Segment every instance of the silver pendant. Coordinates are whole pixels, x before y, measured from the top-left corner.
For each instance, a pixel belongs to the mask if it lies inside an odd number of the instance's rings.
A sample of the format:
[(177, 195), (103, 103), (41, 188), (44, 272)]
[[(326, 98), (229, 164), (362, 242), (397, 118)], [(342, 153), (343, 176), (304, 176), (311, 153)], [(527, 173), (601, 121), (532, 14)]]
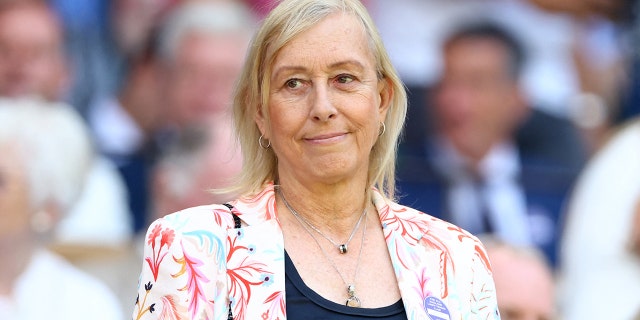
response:
[(345, 305), (349, 307), (352, 307), (357, 308), (361, 307), (361, 302), (359, 298), (355, 295), (355, 285), (348, 285), (347, 290), (349, 297), (346, 302)]
[(346, 244), (342, 244), (337, 248), (339, 248), (339, 252), (342, 254), (345, 254), (347, 252), (348, 248)]
[(353, 296), (348, 298), (345, 304), (346, 306), (351, 307), (357, 308), (361, 307), (361, 303), (359, 299), (355, 296)]

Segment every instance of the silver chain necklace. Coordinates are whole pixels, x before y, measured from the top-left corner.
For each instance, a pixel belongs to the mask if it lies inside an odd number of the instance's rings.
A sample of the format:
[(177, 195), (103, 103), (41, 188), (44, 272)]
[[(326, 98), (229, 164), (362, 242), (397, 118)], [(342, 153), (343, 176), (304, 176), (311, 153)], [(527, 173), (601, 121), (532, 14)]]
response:
[(278, 191), (285, 205), (292, 213), (298, 220), (302, 220), (305, 224), (338, 248), (338, 251), (342, 254), (348, 253), (348, 245), (352, 239), (355, 233), (362, 221), (365, 215), (366, 211), (366, 205), (364, 210), (356, 224), (351, 232), (350, 236), (345, 243), (339, 244), (321, 232), (318, 228), (305, 218), (298, 213), (295, 209), (293, 209), (286, 199), (283, 192), (278, 187)]
[[(279, 192), (286, 206), (293, 214), (296, 219), (307, 233), (309, 234), (321, 251), (326, 260), (330, 263), (333, 268), (340, 277), (347, 288), (348, 297), (345, 303), (346, 306), (357, 308), (361, 306), (361, 300), (356, 296), (355, 289), (356, 291), (355, 283), (358, 272), (364, 244), (367, 224), (365, 223), (363, 227), (362, 236), (360, 247), (353, 278), (353, 283), (349, 284), (327, 253), (316, 238), (308, 228), (313, 226), (302, 219), (305, 219), (300, 216), (293, 210), (287, 204), (286, 200), (281, 192)], [(354, 231), (358, 226), (363, 217), (361, 217)], [(366, 207), (364, 212), (366, 214)]]

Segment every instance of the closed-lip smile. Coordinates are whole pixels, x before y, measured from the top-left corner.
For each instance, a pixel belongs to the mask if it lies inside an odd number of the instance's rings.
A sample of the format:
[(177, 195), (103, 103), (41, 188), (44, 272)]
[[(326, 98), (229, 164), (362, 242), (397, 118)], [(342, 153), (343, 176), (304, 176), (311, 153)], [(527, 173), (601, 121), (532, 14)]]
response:
[(347, 133), (345, 132), (333, 132), (335, 133), (330, 133), (317, 135), (309, 137), (304, 138), (304, 140), (315, 143), (322, 143), (331, 142), (339, 140), (344, 137)]

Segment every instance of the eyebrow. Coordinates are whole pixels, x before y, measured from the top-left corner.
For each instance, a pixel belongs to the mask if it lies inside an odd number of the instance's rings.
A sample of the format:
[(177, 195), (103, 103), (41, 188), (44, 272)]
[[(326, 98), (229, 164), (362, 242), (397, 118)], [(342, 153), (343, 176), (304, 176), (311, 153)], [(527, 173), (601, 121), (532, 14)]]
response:
[[(339, 61), (331, 64), (327, 67), (331, 70), (343, 67), (355, 67), (359, 71), (364, 70), (365, 66), (360, 62), (356, 60), (350, 59), (349, 60)], [(276, 69), (273, 74), (274, 74), (274, 79), (278, 79), (278, 78), (281, 73), (288, 72), (292, 73), (301, 72), (308, 70), (306, 67), (293, 65), (289, 66), (285, 65)]]

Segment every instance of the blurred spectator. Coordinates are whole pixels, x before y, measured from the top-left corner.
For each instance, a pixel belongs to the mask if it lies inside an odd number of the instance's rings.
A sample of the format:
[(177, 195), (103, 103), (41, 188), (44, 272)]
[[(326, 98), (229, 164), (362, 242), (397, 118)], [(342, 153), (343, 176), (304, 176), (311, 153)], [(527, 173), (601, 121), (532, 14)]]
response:
[(99, 319), (111, 320), (123, 318), (120, 307), (114, 295), (101, 283), (80, 271), (61, 258), (46, 249), (46, 240), (58, 222), (70, 209), (80, 193), (92, 161), (92, 152), (88, 134), (81, 119), (72, 108), (65, 105), (53, 105), (42, 100), (14, 100), (0, 99), (0, 206), (0, 289), (0, 319), (58, 319), (62, 320)]
[(521, 83), (522, 91), (533, 106), (560, 116), (567, 115), (568, 103), (570, 98), (579, 91), (579, 83), (573, 63), (572, 49), (573, 41), (573, 24), (569, 17), (542, 10), (527, 0), (397, 0), (393, 1), (371, 0), (373, 13), (394, 63), (412, 93), (413, 88), (430, 87), (436, 84), (442, 73), (443, 61), (441, 47), (446, 37), (459, 23), (480, 20), (491, 20), (509, 30), (520, 39), (528, 56), (527, 63), (522, 66)]
[(521, 90), (519, 80), (524, 61), (524, 52), (516, 39), (503, 29), (491, 23), (480, 23), (462, 27), (447, 38), (444, 47), (444, 73), (428, 104), (414, 106), (407, 124), (405, 139), (400, 148), (398, 168), (398, 185), (402, 203), (415, 207), (435, 216), (451, 221), (475, 234), (490, 233), (511, 244), (540, 246), (551, 262), (555, 264), (556, 246), (560, 230), (559, 225), (563, 202), (585, 158), (583, 143), (571, 123), (531, 107)]
[(44, 2), (34, 1), (19, 2), (15, 1), (2, 1), (0, 5), (0, 96), (11, 97), (18, 97), (28, 95), (38, 95), (50, 101), (56, 101), (62, 96), (68, 86), (68, 72), (62, 45), (63, 37), (60, 22)]
[[(63, 54), (61, 26), (55, 14), (45, 2), (34, 0), (0, 2), (0, 96), (18, 97), (27, 96), (35, 96), (51, 101), (60, 101), (68, 79), (68, 73)], [(56, 241), (66, 245), (97, 245), (116, 246), (125, 242), (130, 234), (126, 204), (126, 195), (123, 184), (112, 164), (98, 156), (93, 162), (82, 196), (68, 216), (58, 226)]]
[[(232, 122), (226, 115), (235, 81), (239, 73), (254, 24), (254, 18), (251, 13), (240, 1), (186, 1), (173, 7), (160, 22), (155, 22), (158, 28), (157, 39), (147, 39), (147, 48), (132, 56), (132, 63), (119, 96), (104, 99), (92, 108), (89, 118), (102, 151), (115, 161), (123, 176), (130, 194), (130, 208), (133, 213), (134, 231), (146, 230), (149, 220), (150, 182), (152, 169), (158, 156), (183, 130), (203, 122), (225, 127)], [(220, 119), (213, 122), (208, 119), (212, 117)]]
[(215, 189), (220, 189), (230, 185), (230, 180), (238, 174), (242, 166), (242, 160), (239, 147), (234, 141), (230, 120), (220, 119), (212, 119), (212, 121), (201, 126), (195, 126), (182, 132), (180, 137), (176, 139), (159, 160), (154, 172), (153, 197), (154, 204), (152, 221), (165, 215), (189, 207), (214, 203), (224, 203), (233, 199), (235, 195), (214, 193), (210, 192)]
[(526, 247), (514, 246), (491, 238), (481, 239), (487, 250), (487, 254), (491, 263), (498, 301), (498, 305), (502, 320), (544, 320), (563, 319), (558, 314), (556, 304), (556, 285), (553, 272), (542, 252), (533, 247)]
[(440, 49), (443, 38), (458, 22), (479, 19), (490, 19), (511, 30), (523, 42), (529, 57), (523, 71), (522, 88), (532, 106), (574, 121), (587, 141), (590, 152), (596, 150), (608, 132), (609, 126), (640, 110), (637, 90), (630, 89), (638, 87), (640, 64), (627, 61), (630, 57), (630, 47), (640, 47), (629, 43), (628, 19), (635, 10), (630, 6), (637, 0), (459, 0), (399, 0), (393, 1), (371, 0), (371, 8), (394, 63), (409, 88), (410, 105), (421, 98), (416, 93), (420, 88), (433, 86), (441, 73), (442, 61)]
[(144, 49), (136, 55), (130, 57), (129, 67), (117, 96), (104, 96), (92, 105), (88, 113), (88, 121), (93, 131), (98, 150), (114, 163), (125, 183), (128, 196), (128, 209), (132, 213), (130, 228), (135, 231), (143, 227), (142, 217), (147, 210), (147, 196), (149, 192), (147, 183), (157, 150), (155, 135), (159, 132), (166, 122), (166, 106), (160, 98), (159, 76), (156, 64), (156, 57), (151, 38)]
[(248, 8), (238, 1), (197, 1), (186, 3), (176, 8), (167, 18), (162, 27), (159, 40), (159, 52), (161, 60), (161, 72), (160, 79), (163, 80), (161, 91), (165, 102), (168, 106), (168, 119), (169, 125), (179, 128), (203, 121), (208, 117), (228, 112), (232, 91), (243, 64), (248, 44), (255, 26), (254, 18)]
[(561, 261), (561, 303), (565, 319), (632, 319), (640, 309), (640, 255), (633, 249), (637, 242), (637, 231), (638, 207), (640, 197), (640, 118), (621, 127), (590, 161), (580, 176), (568, 207), (566, 227), (562, 241)]

